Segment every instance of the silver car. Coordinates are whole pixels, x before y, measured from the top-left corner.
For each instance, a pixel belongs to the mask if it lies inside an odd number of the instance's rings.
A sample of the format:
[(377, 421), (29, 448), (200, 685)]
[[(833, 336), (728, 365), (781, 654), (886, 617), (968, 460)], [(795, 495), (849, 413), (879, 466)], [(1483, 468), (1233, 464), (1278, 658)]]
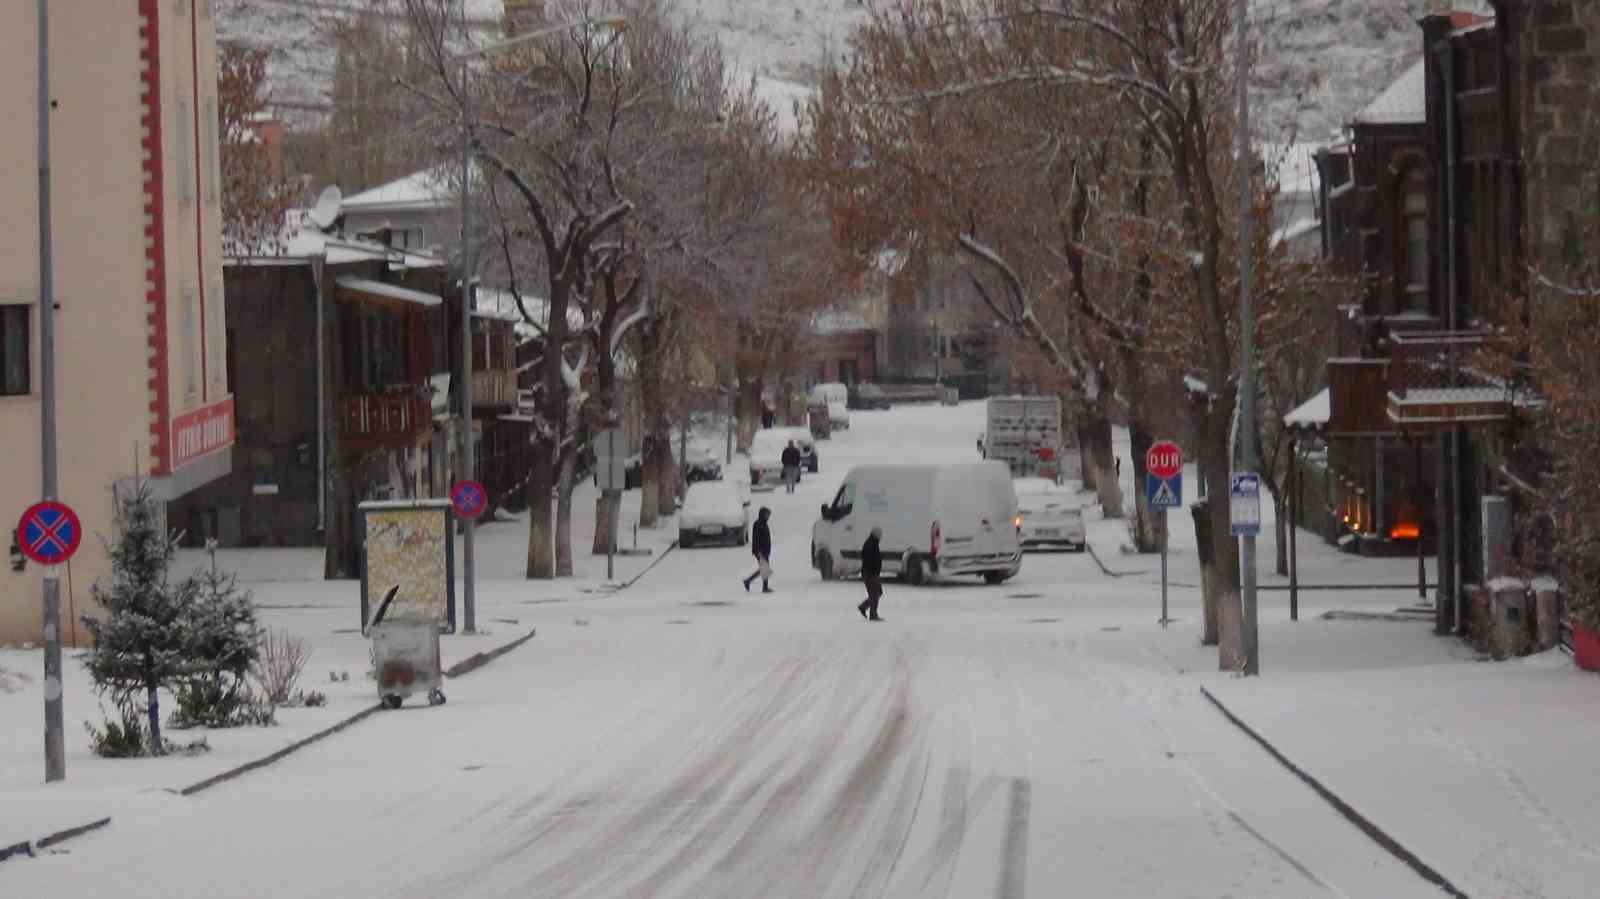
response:
[(1086, 547), (1086, 528), (1083, 514), (1080, 508), (1052, 502), (1037, 508), (1025, 508), (1019, 511), (1018, 527), (1021, 544), (1025, 550), (1053, 549), (1070, 549), (1082, 552)]

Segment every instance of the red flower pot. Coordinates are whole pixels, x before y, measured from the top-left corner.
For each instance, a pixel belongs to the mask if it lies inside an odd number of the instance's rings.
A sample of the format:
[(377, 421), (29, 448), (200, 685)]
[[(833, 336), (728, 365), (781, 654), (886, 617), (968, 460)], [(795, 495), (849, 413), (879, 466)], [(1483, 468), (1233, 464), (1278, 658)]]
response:
[(1590, 630), (1575, 619), (1572, 624), (1574, 657), (1578, 666), (1588, 671), (1600, 671), (1600, 634)]

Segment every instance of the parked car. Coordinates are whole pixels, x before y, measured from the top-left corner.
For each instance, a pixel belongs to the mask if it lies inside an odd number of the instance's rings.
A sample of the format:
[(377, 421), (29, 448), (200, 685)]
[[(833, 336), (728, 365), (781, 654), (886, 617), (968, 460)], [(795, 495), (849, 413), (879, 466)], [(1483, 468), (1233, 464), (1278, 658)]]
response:
[(820, 518), (813, 526), (811, 561), (825, 581), (860, 572), (860, 546), (874, 526), (882, 528), (881, 547), (885, 574), (894, 573), (913, 585), (952, 575), (976, 575), (995, 585), (1017, 575), (1023, 559), (1017, 524), (1017, 499), (1009, 472), (1003, 464), (984, 462), (947, 465), (863, 466), (852, 469), (832, 501), (822, 505)]
[(1081, 552), (1086, 549), (1086, 528), (1082, 509), (1053, 501), (1036, 508), (1024, 508), (1019, 511), (1018, 523), (1023, 549), (1065, 548)]
[(815, 443), (809, 431), (803, 428), (776, 428), (756, 432), (749, 452), (750, 484), (754, 487), (782, 484), (782, 453), (790, 440), (794, 441), (801, 454), (801, 469), (814, 473), (819, 471), (820, 465)]
[(723, 470), (721, 462), (709, 451), (690, 449), (686, 466), (686, 480), (690, 483), (709, 481), (720, 481), (723, 477)]
[(849, 408), (863, 410), (888, 410), (894, 406), (881, 387), (875, 384), (865, 383), (851, 389)]
[(749, 539), (749, 500), (735, 483), (726, 481), (702, 481), (690, 487), (678, 516), (680, 548), (690, 548), (697, 545), (716, 542), (733, 545), (744, 545)]
[(837, 430), (849, 429), (849, 416), (848, 412), (849, 390), (847, 385), (837, 382), (817, 384), (811, 390), (809, 401), (826, 403), (831, 428)]

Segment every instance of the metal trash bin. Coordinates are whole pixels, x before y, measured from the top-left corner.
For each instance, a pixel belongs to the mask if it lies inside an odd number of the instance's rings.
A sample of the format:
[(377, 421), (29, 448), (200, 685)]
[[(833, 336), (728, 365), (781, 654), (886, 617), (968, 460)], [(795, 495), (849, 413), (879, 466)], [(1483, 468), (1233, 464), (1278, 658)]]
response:
[(437, 622), (413, 619), (384, 620), (383, 615), (398, 588), (391, 588), (369, 629), (372, 645), (373, 668), (380, 701), (385, 708), (398, 709), (409, 696), (426, 690), (429, 705), (439, 705), (447, 701), (442, 690), (443, 676), (439, 643), (440, 628)]

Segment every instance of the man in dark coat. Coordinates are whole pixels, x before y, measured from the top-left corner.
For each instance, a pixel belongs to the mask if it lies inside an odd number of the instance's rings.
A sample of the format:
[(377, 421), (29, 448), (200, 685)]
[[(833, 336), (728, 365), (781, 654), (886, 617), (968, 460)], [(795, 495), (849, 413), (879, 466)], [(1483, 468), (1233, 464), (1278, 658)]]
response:
[(752, 583), (757, 577), (761, 578), (763, 586), (762, 593), (772, 593), (769, 583), (770, 574), (771, 534), (768, 522), (772, 511), (767, 507), (762, 507), (759, 511), (757, 520), (752, 527), (751, 543), (753, 554), (757, 561), (757, 570), (743, 580), (744, 589), (748, 592)]
[(800, 477), (801, 453), (794, 440), (790, 440), (781, 455), (784, 482), (788, 493), (793, 493)]
[(873, 621), (883, 620), (878, 614), (878, 606), (883, 590), (881, 582), (882, 561), (880, 542), (882, 532), (880, 527), (873, 527), (861, 550), (861, 574), (867, 593), (867, 599), (858, 606), (858, 610), (864, 618)]

